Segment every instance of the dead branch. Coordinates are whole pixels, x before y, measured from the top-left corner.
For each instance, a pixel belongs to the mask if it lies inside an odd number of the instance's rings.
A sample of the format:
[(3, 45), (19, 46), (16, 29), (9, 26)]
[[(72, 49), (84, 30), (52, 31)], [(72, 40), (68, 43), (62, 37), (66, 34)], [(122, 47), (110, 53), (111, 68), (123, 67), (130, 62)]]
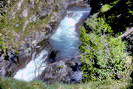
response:
[(125, 33), (124, 33), (120, 36), (118, 37), (123, 38), (133, 34), (133, 27), (129, 28), (128, 28)]

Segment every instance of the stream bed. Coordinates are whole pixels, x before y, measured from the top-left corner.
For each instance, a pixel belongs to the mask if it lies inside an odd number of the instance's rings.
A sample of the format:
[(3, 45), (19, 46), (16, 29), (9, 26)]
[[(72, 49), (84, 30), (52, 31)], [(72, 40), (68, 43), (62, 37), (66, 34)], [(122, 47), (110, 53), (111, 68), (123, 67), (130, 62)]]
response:
[[(57, 55), (56, 59), (65, 59), (63, 58), (71, 59), (76, 56), (79, 55), (79, 47), (81, 43), (80, 40), (80, 35), (79, 28), (80, 26), (87, 17), (89, 14), (91, 9), (89, 8), (84, 8), (74, 7), (70, 9), (69, 8), (66, 12), (66, 15), (61, 21), (57, 29), (53, 35), (52, 35), (50, 39), (49, 38), (50, 43), (55, 51), (58, 51), (58, 55)], [(15, 75), (14, 78), (20, 80), (27, 81), (31, 81), (38, 77), (44, 70), (45, 69), (46, 63), (44, 62), (46, 58), (45, 58), (48, 53), (44, 48), (36, 57), (33, 57), (33, 58), (24, 68), (19, 70)]]

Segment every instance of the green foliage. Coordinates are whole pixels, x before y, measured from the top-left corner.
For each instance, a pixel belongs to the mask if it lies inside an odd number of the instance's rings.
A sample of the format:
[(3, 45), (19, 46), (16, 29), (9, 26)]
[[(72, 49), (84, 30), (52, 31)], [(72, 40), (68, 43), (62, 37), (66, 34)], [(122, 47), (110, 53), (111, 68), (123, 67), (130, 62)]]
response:
[(86, 78), (83, 80), (87, 81), (92, 80), (96, 80), (111, 79), (109, 78), (114, 79), (119, 76), (121, 76), (125, 69), (124, 63), (126, 55), (125, 50), (125, 42), (123, 42), (120, 38), (116, 38), (112, 36), (112, 31), (110, 26), (105, 22), (103, 18), (97, 18), (93, 17), (89, 20), (87, 20), (87, 25), (94, 31), (88, 34), (87, 35), (85, 28), (83, 27), (81, 27), (81, 38), (82, 44), (80, 47), (80, 49), (82, 53), (82, 58), (81, 60), (83, 64), (82, 68), (83, 74), (83, 76)]
[(45, 89), (45, 87), (43, 83), (41, 82), (35, 81), (37, 82), (31, 82), (29, 83), (21, 81), (18, 81), (11, 78), (5, 78), (7, 79), (1, 78), (0, 79), (0, 88), (3, 89)]
[(4, 48), (2, 47), (3, 43), (4, 43), (2, 38), (0, 38), (0, 49)]
[[(105, 3), (105, 7), (103, 6), (104, 7), (100, 9), (105, 9), (103, 8), (108, 9), (106, 8), (111, 6), (111, 8), (108, 10), (104, 12), (101, 11), (100, 17), (104, 17), (106, 18), (106, 22), (113, 28), (111, 29), (115, 31), (113, 32), (117, 34), (117, 33), (125, 31), (127, 28), (128, 27), (132, 27), (133, 24), (132, 19), (133, 15), (132, 11), (133, 12), (132, 8), (133, 6), (133, 2), (130, 0), (123, 0), (125, 1), (121, 0), (114, 0), (114, 2), (106, 4)], [(108, 6), (109, 4), (110, 6)]]
[(105, 33), (107, 33), (111, 34), (112, 32), (111, 27), (105, 22), (104, 18), (97, 18), (97, 14), (95, 14), (90, 18), (92, 19), (89, 19), (86, 21), (88, 26), (92, 29), (94, 30), (92, 31), (96, 33), (94, 34), (101, 35)]
[(8, 25), (8, 19), (6, 15), (2, 16), (0, 16), (0, 29), (6, 28)]
[(40, 81), (27, 82), (21, 81), (16, 80), (11, 78), (0, 78), (0, 89), (98, 89), (96, 88), (101, 89), (127, 89), (131, 84), (129, 83), (131, 82), (126, 80), (116, 81), (112, 80), (96, 81), (92, 81), (87, 83), (81, 84), (83, 83), (77, 84), (65, 84), (59, 83), (51, 84), (47, 84)]
[(7, 47), (5, 45), (4, 39), (2, 34), (0, 32), (0, 50), (5, 50)]
[(112, 6), (108, 4), (105, 5), (101, 8), (101, 12), (105, 12), (111, 9)]

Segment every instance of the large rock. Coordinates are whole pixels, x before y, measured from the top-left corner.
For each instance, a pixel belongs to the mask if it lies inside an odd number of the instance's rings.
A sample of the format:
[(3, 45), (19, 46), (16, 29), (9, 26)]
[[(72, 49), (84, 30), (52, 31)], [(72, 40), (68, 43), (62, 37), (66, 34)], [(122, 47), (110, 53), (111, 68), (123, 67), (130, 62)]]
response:
[[(51, 47), (48, 42), (47, 39), (50, 37), (57, 27), (60, 21), (64, 16), (65, 14), (65, 10), (68, 9), (73, 6), (81, 6), (88, 5), (83, 1), (88, 1), (86, 0), (27, 0), (17, 0), (19, 1), (13, 0), (8, 0), (8, 3), (10, 7), (10, 11), (8, 11), (9, 9), (4, 8), (3, 11), (8, 14), (7, 22), (11, 22), (8, 25), (12, 27), (5, 28), (8, 30), (1, 29), (1, 33), (4, 39), (6, 46), (7, 44), (9, 48), (12, 48), (8, 50), (12, 50), (13, 47), (15, 47), (15, 52), (16, 50), (19, 52), (18, 56), (19, 62), (15, 63), (9, 60), (11, 59), (9, 57), (8, 60), (4, 60), (6, 55), (4, 56), (1, 55), (0, 58), (0, 76), (13, 76), (19, 69), (24, 68), (27, 63), (32, 59), (33, 53), (37, 52), (36, 53), (36, 56), (42, 49), (47, 48), (48, 51), (51, 51)], [(69, 65), (67, 65), (67, 62), (61, 61), (51, 64), (50, 66), (48, 65), (45, 71), (54, 71), (59, 68), (59, 71), (58, 70), (57, 74), (59, 77), (59, 81), (65, 81), (70, 82), (72, 78), (72, 74), (74, 73)], [(44, 80), (46, 80), (50, 79), (50, 76), (47, 76), (45, 73)], [(55, 78), (56, 80), (57, 76), (53, 76), (52, 72), (51, 74), (53, 77), (54, 80)], [(60, 65), (64, 67), (62, 68), (57, 67), (60, 66)], [(70, 63), (71, 65), (75, 64), (73, 61), (72, 64)], [(55, 69), (54, 66), (54, 65), (56, 65)], [(49, 69), (54, 68), (51, 70)], [(14, 58), (15, 60), (17, 59), (15, 58)], [(61, 76), (58, 75), (63, 75)], [(9, 70), (9, 74), (8, 72)]]
[(71, 83), (75, 83), (80, 82), (80, 81), (82, 78), (82, 73), (79, 69), (79, 66), (74, 61), (68, 60), (60, 60), (60, 61), (48, 64), (45, 70), (39, 78), (40, 79), (48, 83), (58, 82)]
[(15, 73), (15, 68), (16, 70), (18, 63), (19, 65), (18, 55), (14, 52), (10, 50), (11, 51), (7, 50), (6, 51), (5, 53), (3, 50), (0, 50), (0, 76), (7, 77), (8, 76), (9, 77), (13, 76), (14, 71)]

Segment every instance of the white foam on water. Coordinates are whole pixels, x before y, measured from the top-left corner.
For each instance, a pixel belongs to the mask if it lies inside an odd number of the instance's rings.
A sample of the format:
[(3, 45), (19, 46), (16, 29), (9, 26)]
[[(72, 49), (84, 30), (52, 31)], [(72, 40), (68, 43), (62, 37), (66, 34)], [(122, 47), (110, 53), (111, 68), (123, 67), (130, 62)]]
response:
[(85, 18), (83, 17), (89, 15), (90, 9), (89, 10), (87, 9), (84, 10), (79, 10), (75, 11), (73, 10), (67, 11), (67, 15), (64, 18), (60, 23), (59, 26), (56, 31), (52, 36), (50, 39), (50, 41), (52, 45), (55, 50), (59, 51), (59, 57), (62, 58), (69, 58), (69, 59), (74, 57), (74, 56), (78, 55), (79, 51), (78, 52), (80, 44), (79, 33), (76, 28), (77, 27), (76, 24), (79, 23), (82, 18)]
[(26, 81), (31, 81), (37, 77), (44, 71), (46, 64), (44, 63), (44, 59), (47, 59), (45, 58), (48, 53), (46, 50), (42, 50), (44, 51), (40, 52), (39, 56), (38, 54), (36, 58), (32, 60), (27, 64), (25, 68), (19, 70), (14, 77), (16, 79)]
[[(86, 17), (90, 13), (90, 9), (84, 9), (86, 10), (71, 11), (67, 11), (67, 14), (62, 21), (61, 21), (57, 30), (52, 36), (50, 39), (50, 42), (54, 49), (58, 51), (60, 51), (60, 55), (58, 56), (66, 58), (71, 58), (77, 55), (79, 51), (78, 52), (80, 44), (79, 33), (80, 32), (76, 31), (76, 27), (77, 27), (76, 25), (81, 19), (82, 18)], [(44, 62), (48, 54), (49, 53), (45, 50), (43, 50), (36, 56), (38, 57), (34, 57), (33, 55), (33, 58), (24, 68), (19, 70), (14, 77), (15, 79), (27, 81), (31, 81), (38, 77), (44, 70), (46, 65), (45, 62)]]

